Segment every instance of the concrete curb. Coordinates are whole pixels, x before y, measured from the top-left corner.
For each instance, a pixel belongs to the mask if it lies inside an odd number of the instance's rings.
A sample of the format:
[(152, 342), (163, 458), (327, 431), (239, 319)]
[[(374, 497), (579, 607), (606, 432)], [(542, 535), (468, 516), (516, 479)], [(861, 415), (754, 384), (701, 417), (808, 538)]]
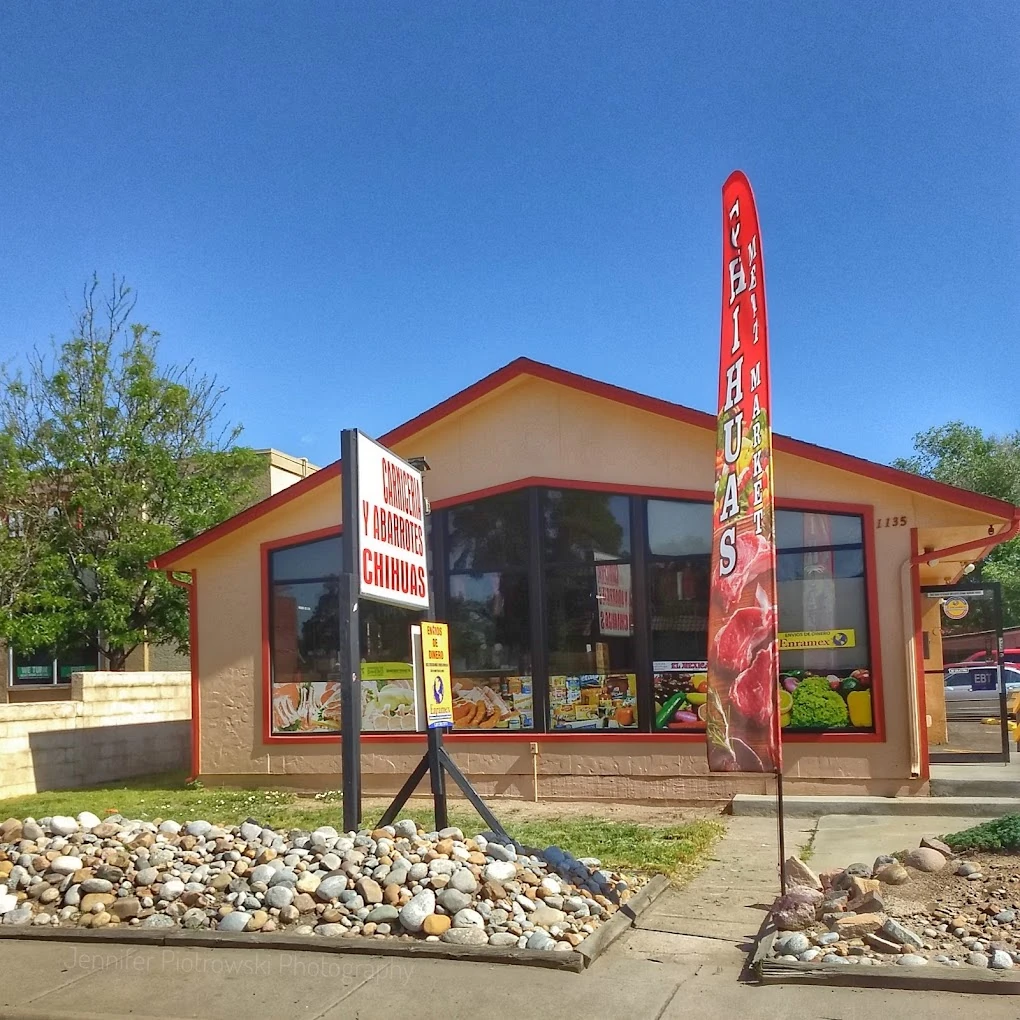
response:
[(775, 928), (770, 911), (748, 959), (748, 967), (763, 985), (787, 984), (818, 985), (834, 987), (859, 987), (998, 995), (1020, 995), (1020, 978), (1011, 972), (983, 970), (971, 967), (958, 969), (936, 964), (916, 968), (884, 967), (871, 967), (779, 961), (768, 957), (772, 945), (779, 933)]
[[(995, 817), (1016, 812), (1018, 801), (1008, 797), (907, 797), (899, 798), (868, 796), (852, 797), (819, 796), (815, 797), (786, 796), (785, 801), (785, 813), (788, 817), (811, 818), (829, 815), (881, 815), (911, 817), (924, 816)], [(746, 794), (736, 794), (730, 803), (729, 811), (733, 816), (774, 817), (776, 812), (776, 799), (770, 796)]]
[(117, 927), (95, 929), (0, 926), (0, 940), (92, 943), (173, 948), (261, 949), (388, 957), (425, 958), (531, 966), (578, 973), (590, 966), (669, 886), (668, 879), (658, 874), (638, 891), (613, 917), (585, 939), (573, 953), (477, 946), (459, 946), (406, 939), (377, 939), (360, 936), (330, 938), (282, 933), (242, 933)]

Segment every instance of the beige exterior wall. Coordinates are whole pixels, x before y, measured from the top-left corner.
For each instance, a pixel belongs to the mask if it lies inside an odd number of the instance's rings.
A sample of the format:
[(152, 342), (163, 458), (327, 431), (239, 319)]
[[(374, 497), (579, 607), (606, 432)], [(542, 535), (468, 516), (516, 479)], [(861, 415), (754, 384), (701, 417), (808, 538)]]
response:
[[(546, 477), (642, 488), (657, 487), (708, 492), (713, 476), (714, 432), (528, 376), (518, 379), (395, 446), (403, 457), (426, 455), (433, 470), (426, 476), (426, 494), (434, 502), (528, 478)], [(262, 662), (261, 543), (337, 525), (341, 506), (339, 480), (335, 478), (198, 551), (181, 568), (197, 568), (202, 776), (236, 782), (290, 782), (303, 787), (339, 787), (339, 756), (330, 745), (265, 745), (262, 736), (263, 690)], [(886, 738), (881, 744), (833, 739), (785, 742), (785, 771), (792, 792), (899, 794), (921, 790), (925, 781), (910, 776), (909, 728), (915, 720), (908, 695), (907, 643), (912, 640), (912, 618), (902, 610), (902, 566), (911, 554), (911, 528), (924, 529), (927, 537), (966, 534), (973, 538), (1004, 521), (830, 466), (779, 452), (775, 459), (776, 492), (783, 499), (871, 505), (877, 518), (906, 519), (906, 526), (880, 527), (865, 539), (873, 543), (880, 639), (872, 653), (873, 669), (881, 656)], [(539, 735), (539, 796), (554, 798), (657, 800), (727, 799), (734, 791), (765, 792), (767, 778), (707, 776), (703, 743), (584, 737), (575, 740)], [(533, 796), (533, 760), (526, 739), (450, 740), (450, 749), (484, 795)], [(367, 741), (363, 745), (364, 788), (368, 793), (395, 791), (421, 755), (422, 744)]]
[(186, 767), (190, 752), (190, 674), (177, 672), (94, 672), (73, 675), (68, 701), (0, 705), (0, 798), (30, 794), (45, 790), (75, 787)]

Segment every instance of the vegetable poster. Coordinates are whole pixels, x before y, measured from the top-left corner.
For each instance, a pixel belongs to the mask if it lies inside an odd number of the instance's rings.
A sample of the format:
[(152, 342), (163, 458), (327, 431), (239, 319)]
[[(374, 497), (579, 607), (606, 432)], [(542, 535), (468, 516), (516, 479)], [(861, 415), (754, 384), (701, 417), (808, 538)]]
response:
[(723, 292), (710, 606), (709, 610), (706, 721), (709, 771), (775, 772), (781, 768), (778, 701), (777, 597), (768, 340), (761, 240), (753, 193), (743, 172), (732, 173), (723, 186)]

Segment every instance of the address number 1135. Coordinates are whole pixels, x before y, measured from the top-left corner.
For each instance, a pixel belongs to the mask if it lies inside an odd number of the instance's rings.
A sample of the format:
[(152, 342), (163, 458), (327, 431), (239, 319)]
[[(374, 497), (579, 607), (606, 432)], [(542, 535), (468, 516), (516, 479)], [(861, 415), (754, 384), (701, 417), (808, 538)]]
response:
[(907, 518), (904, 514), (903, 516), (897, 516), (881, 518), (877, 518), (876, 528), (907, 526)]

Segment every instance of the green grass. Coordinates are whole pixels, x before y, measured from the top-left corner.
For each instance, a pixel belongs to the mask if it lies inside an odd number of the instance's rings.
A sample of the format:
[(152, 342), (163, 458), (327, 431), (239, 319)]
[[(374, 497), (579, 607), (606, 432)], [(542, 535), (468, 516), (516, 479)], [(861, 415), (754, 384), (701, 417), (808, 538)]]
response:
[(947, 844), (955, 850), (1002, 851), (1020, 851), (1020, 814), (1010, 814), (957, 833), (947, 835), (943, 838)]
[[(216, 824), (235, 825), (250, 816), (271, 827), (312, 829), (325, 824), (341, 826), (341, 801), (335, 793), (316, 799), (281, 790), (186, 786), (183, 773), (146, 777), (105, 785), (0, 800), (0, 819), (76, 814), (86, 809), (101, 817), (114, 813), (147, 820), (171, 818), (181, 822), (202, 818)], [(491, 807), (509, 833), (521, 843), (541, 848), (556, 844), (580, 857), (596, 857), (612, 868), (660, 873), (676, 878), (690, 875), (702, 865), (725, 827), (715, 819), (697, 819), (673, 825), (650, 825), (602, 819), (596, 816), (546, 817), (538, 817), (521, 802), (493, 803)], [(486, 828), (473, 810), (456, 801), (451, 804), (450, 821), (470, 835)], [(430, 803), (415, 801), (402, 812), (427, 828), (435, 822)], [(387, 803), (373, 800), (365, 802), (365, 822), (372, 825)]]

